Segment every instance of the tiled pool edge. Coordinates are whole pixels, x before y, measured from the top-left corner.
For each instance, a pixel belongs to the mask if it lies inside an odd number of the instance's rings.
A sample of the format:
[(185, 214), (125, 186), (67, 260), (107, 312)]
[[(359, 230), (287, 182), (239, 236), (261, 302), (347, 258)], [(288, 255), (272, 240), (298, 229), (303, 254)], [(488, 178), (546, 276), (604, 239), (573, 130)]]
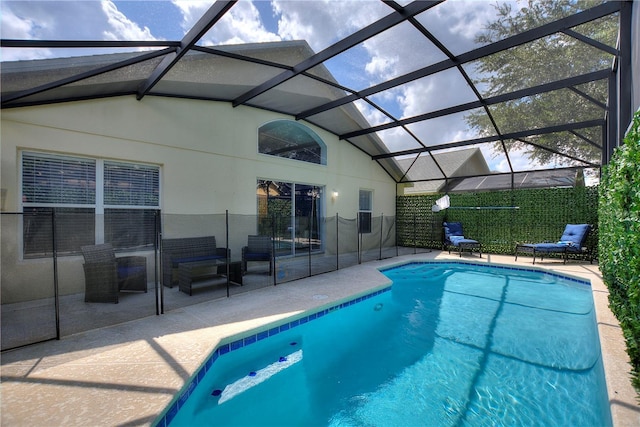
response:
[(201, 380), (219, 357), (277, 334), (320, 318), (330, 313), (364, 301), (387, 292), (391, 291), (391, 285), (387, 285), (381, 288), (359, 295), (345, 301), (333, 303), (324, 308), (315, 308), (306, 312), (299, 316), (295, 316), (291, 321), (273, 326), (257, 328), (257, 332), (248, 331), (225, 338), (221, 342), (189, 380), (179, 393), (151, 425), (155, 427), (168, 427), (180, 409), (187, 401)]
[(565, 280), (582, 284), (587, 286), (591, 286), (591, 281), (587, 279), (576, 277), (566, 273), (558, 273), (541, 268), (533, 267), (516, 267), (504, 264), (480, 262), (457, 260), (422, 260), (418, 261), (408, 261), (390, 266), (378, 268), (381, 271), (385, 271), (401, 267), (410, 264), (441, 264), (445, 263), (450, 264), (455, 264), (477, 266), (481, 266), (487, 268), (493, 268), (503, 270), (511, 270), (540, 273)]
[(611, 311), (608, 298), (609, 294), (608, 288), (600, 278), (593, 278), (592, 283), (592, 292), (596, 314), (596, 319), (601, 349), (601, 355), (603, 362), (611, 415), (614, 427), (636, 427), (640, 425), (640, 406), (638, 402), (638, 394), (631, 384), (631, 365), (622, 331), (618, 321)]
[[(345, 301), (332, 304), (325, 308), (316, 308), (308, 311), (299, 316), (294, 316), (292, 321), (274, 326), (258, 328), (258, 332), (248, 331), (225, 338), (207, 358), (195, 374), (189, 380), (172, 402), (151, 425), (155, 427), (168, 427), (180, 409), (187, 401), (193, 391), (216, 360), (221, 356), (298, 326), (320, 318), (329, 313), (361, 302), (391, 290), (391, 285), (359, 295)], [(457, 260), (419, 260), (417, 261), (405, 261), (386, 266), (379, 267), (378, 270), (382, 272), (412, 264), (454, 264), (480, 266), (504, 270), (524, 271), (541, 273), (590, 286), (590, 281), (533, 267), (516, 267), (500, 264), (494, 264)]]
[[(617, 427), (636, 426), (640, 425), (640, 406), (637, 401), (637, 394), (631, 385), (630, 376), (630, 367), (623, 337), (616, 319), (610, 311), (607, 301), (608, 290), (602, 282), (600, 273), (597, 265), (591, 265), (552, 263), (537, 265), (520, 265), (511, 263), (512, 257), (489, 255), (480, 259), (461, 260), (456, 256), (440, 253), (434, 257), (430, 254), (418, 256), (409, 256), (403, 259), (389, 259), (370, 264), (370, 270), (380, 271), (410, 263), (430, 261), (438, 263), (442, 262), (502, 267), (517, 270), (529, 270), (537, 272), (542, 272), (567, 278), (573, 278), (582, 283), (590, 283), (596, 309), (597, 319), (606, 378), (613, 425)], [(317, 306), (309, 309), (305, 312), (317, 311), (336, 304), (338, 299), (324, 306)], [(378, 282), (377, 286), (358, 292), (364, 294), (388, 286)], [(249, 334), (249, 330), (230, 335), (234, 337)], [(159, 417), (156, 417), (151, 425), (158, 425)], [(165, 406), (161, 414), (166, 415), (168, 406)], [(355, 299), (350, 296), (344, 296), (342, 300)], [(606, 329), (609, 334), (603, 334), (602, 328)], [(603, 335), (608, 335), (610, 339), (603, 339)], [(257, 328), (264, 329), (268, 327), (263, 325)], [(230, 341), (222, 338), (221, 343)], [(612, 386), (612, 376), (614, 380)]]

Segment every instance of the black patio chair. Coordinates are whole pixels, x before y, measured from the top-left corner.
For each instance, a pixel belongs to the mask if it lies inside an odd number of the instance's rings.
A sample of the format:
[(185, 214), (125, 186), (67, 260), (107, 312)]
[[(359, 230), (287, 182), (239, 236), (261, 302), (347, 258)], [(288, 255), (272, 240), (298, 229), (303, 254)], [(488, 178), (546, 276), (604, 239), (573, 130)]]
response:
[(85, 275), (85, 302), (109, 302), (118, 303), (119, 291), (128, 291), (147, 292), (147, 275), (146, 258), (142, 256), (130, 256), (116, 257), (112, 244), (99, 244), (81, 247), (85, 262), (83, 266)]
[(273, 269), (273, 246), (270, 236), (248, 235), (248, 244), (242, 248), (242, 271), (247, 272), (247, 262), (257, 262), (259, 261), (264, 262), (269, 261), (269, 273), (271, 276)]
[(444, 236), (444, 249), (448, 249), (450, 254), (452, 247), (458, 251), (461, 258), (463, 250), (466, 250), (470, 252), (477, 251), (482, 259), (482, 252), (481, 243), (474, 239), (467, 238), (464, 236), (463, 227), (461, 222), (443, 222)]

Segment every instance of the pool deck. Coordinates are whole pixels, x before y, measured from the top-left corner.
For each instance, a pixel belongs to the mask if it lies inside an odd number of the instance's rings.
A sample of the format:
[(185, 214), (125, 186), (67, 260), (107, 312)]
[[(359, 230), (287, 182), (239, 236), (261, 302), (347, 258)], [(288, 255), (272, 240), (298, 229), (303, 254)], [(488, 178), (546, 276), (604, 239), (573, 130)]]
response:
[[(231, 297), (198, 304), (164, 314), (91, 331), (2, 353), (1, 426), (127, 426), (150, 425), (172, 400), (206, 358), (224, 338), (247, 331), (259, 329), (285, 318), (346, 299), (350, 296), (389, 284), (389, 280), (379, 272), (378, 268), (427, 259), (449, 259), (526, 267), (532, 267), (531, 257), (522, 256), (514, 263), (514, 257), (483, 254), (483, 258), (466, 254), (462, 256), (436, 251), (425, 254), (406, 256), (368, 263)], [(622, 334), (617, 321), (608, 308), (608, 294), (597, 265), (571, 261), (564, 265), (558, 260), (536, 262), (535, 267), (566, 274), (591, 281), (595, 304), (614, 427), (640, 426), (640, 406), (629, 378), (630, 367)]]

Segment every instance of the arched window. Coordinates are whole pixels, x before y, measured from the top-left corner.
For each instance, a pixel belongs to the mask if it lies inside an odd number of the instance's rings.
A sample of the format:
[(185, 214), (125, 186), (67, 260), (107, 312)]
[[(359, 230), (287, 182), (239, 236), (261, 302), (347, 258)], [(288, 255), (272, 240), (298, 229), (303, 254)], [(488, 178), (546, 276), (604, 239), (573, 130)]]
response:
[(259, 128), (258, 147), (259, 153), (317, 164), (326, 165), (326, 145), (317, 134), (307, 127), (299, 123), (288, 120), (277, 120), (265, 124)]

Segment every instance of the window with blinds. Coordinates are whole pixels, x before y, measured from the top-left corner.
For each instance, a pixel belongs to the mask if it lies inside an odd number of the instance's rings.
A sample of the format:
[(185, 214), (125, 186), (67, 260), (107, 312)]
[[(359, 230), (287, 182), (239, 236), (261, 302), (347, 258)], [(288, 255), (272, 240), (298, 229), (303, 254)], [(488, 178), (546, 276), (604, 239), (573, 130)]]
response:
[(159, 168), (154, 166), (112, 162), (104, 161), (104, 206), (124, 206), (159, 207)]
[(103, 242), (110, 243), (117, 249), (131, 249), (152, 246), (154, 242), (156, 214), (160, 205), (159, 182), (159, 167), (155, 166), (40, 153), (22, 152), (22, 200), (24, 216), (23, 227), (23, 251), (25, 259), (51, 255), (53, 248), (53, 216), (55, 212), (56, 249), (59, 255), (80, 253), (80, 246)]
[(371, 233), (372, 213), (373, 195), (373, 191), (369, 190), (365, 190), (361, 189), (359, 192), (359, 202), (358, 223), (359, 233)]
[(359, 210), (362, 211), (372, 211), (373, 195), (373, 191), (369, 190), (365, 190), (361, 189), (360, 191), (359, 189)]
[(95, 205), (96, 201), (96, 160), (62, 156), (58, 156), (25, 152), (22, 156), (22, 198), (24, 204), (87, 205)]
[(115, 248), (135, 248), (149, 246), (153, 244), (155, 232), (155, 214), (159, 206), (159, 168), (154, 166), (104, 161), (104, 229), (105, 240), (111, 243)]

